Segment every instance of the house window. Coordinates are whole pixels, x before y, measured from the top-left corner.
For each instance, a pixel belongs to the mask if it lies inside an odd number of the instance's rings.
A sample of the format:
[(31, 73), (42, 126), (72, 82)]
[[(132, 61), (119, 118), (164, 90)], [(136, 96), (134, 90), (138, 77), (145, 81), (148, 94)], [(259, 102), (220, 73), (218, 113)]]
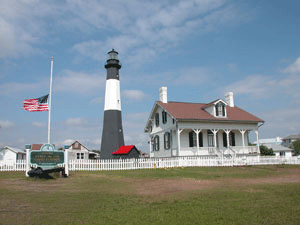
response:
[(224, 131), (223, 134), (223, 147), (227, 147), (227, 135)]
[(156, 113), (155, 118), (155, 124), (157, 128), (159, 125), (159, 113)]
[(190, 131), (192, 132), (189, 132), (189, 147), (193, 147), (197, 146), (196, 133), (194, 131)]
[(164, 148), (167, 150), (171, 149), (170, 148), (170, 133), (169, 132), (165, 132), (164, 137)]
[(235, 141), (235, 133), (234, 132), (230, 132), (229, 135), (229, 140), (230, 146), (236, 146)]
[[(189, 134), (189, 147), (196, 147), (197, 145), (196, 133), (193, 131), (192, 130)], [(199, 147), (203, 147), (203, 136), (202, 132), (199, 132), (198, 136), (199, 142)]]
[(284, 151), (280, 151), (280, 156), (285, 156), (285, 152)]
[(167, 123), (167, 113), (164, 111), (162, 111), (162, 123), (165, 124)]
[(213, 147), (214, 145), (214, 133), (213, 135), (212, 131), (208, 130), (207, 134), (208, 138), (208, 145), (209, 147)]
[(84, 159), (84, 153), (81, 153), (81, 159)]
[(175, 119), (173, 119), (173, 124), (175, 124)]
[(80, 159), (80, 153), (77, 153), (77, 159)]
[(155, 151), (159, 151), (159, 145), (160, 147), (159, 142), (159, 137), (157, 134), (154, 138), (154, 149)]
[(216, 116), (225, 116), (225, 105), (222, 103), (220, 102), (216, 104), (215, 108), (216, 112)]
[(203, 147), (203, 135), (201, 131), (198, 135), (199, 139), (199, 147)]

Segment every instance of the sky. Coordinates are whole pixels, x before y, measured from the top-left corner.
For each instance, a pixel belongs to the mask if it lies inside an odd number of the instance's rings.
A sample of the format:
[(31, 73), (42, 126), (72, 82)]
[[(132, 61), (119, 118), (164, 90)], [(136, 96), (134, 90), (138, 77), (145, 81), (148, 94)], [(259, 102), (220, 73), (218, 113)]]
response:
[(54, 56), (51, 125), (51, 142), (60, 147), (77, 140), (91, 150), (100, 150), (103, 120), (106, 71), (105, 66), (108, 51), (113, 48), (119, 52), (119, 58), (122, 65), (120, 72), (123, 130), (126, 145), (134, 144), (142, 151), (149, 152), (148, 137), (143, 131), (155, 101), (159, 100), (159, 87), (168, 86), (168, 101), (208, 103), (219, 98), (224, 99), (224, 94), (229, 91), (233, 91), (235, 105), (266, 121), (259, 131), (260, 138), (275, 138), (300, 133), (300, 47), (299, 43), (300, 31), (299, 1), (293, 0), (253, 0), (245, 1), (223, 0), (90, 0), (55, 0), (51, 1), (33, 0), (0, 0), (0, 147), (9, 146), (24, 149), (25, 144), (47, 143), (48, 112), (29, 112), (22, 109), (24, 99), (41, 97), (49, 92), (50, 69), (51, 56)]

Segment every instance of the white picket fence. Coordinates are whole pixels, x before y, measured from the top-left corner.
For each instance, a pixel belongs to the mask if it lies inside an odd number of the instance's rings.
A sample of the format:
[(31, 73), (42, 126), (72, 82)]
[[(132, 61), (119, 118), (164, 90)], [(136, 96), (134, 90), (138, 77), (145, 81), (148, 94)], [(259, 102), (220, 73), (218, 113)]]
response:
[[(279, 157), (253, 156), (243, 157), (227, 158), (209, 157), (201, 156), (199, 157), (183, 157), (161, 158), (151, 158), (129, 159), (96, 160), (73, 160), (68, 163), (69, 167), (69, 171), (83, 171), (118, 170), (150, 169), (159, 168), (191, 167), (217, 167), (234, 166), (257, 165), (265, 165), (288, 164), (300, 165), (300, 157), (293, 157), (289, 158)], [(0, 171), (26, 171), (26, 160), (19, 160), (16, 162), (8, 161), (6, 162), (0, 161)]]

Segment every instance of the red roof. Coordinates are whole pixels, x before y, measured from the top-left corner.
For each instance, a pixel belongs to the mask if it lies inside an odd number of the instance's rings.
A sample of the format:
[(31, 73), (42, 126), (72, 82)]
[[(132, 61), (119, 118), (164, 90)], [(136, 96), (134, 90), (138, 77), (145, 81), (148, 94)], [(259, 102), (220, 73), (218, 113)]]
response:
[(134, 145), (129, 145), (125, 146), (122, 146), (116, 151), (111, 154), (115, 154), (113, 155), (121, 154), (127, 154), (136, 146)]
[(162, 103), (161, 101), (157, 101), (157, 103), (161, 106), (167, 111), (175, 118), (180, 120), (193, 120), (216, 121), (232, 121), (255, 122), (264, 122), (263, 120), (245, 111), (238, 107), (234, 106), (235, 107), (226, 106), (227, 116), (228, 117), (224, 118), (215, 117), (203, 109), (209, 104), (197, 103), (192, 103), (174, 102)]

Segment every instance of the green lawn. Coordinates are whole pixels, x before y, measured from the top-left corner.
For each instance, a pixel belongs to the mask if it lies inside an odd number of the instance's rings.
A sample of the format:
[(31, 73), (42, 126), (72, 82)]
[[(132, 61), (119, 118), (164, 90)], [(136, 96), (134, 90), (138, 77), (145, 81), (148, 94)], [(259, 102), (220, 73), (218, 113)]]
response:
[(26, 178), (24, 172), (0, 172), (0, 224), (300, 224), (300, 166), (278, 165), (280, 166), (220, 167), (159, 169), (147, 170), (81, 172), (71, 172), (69, 178), (57, 178), (53, 180), (39, 180)]

